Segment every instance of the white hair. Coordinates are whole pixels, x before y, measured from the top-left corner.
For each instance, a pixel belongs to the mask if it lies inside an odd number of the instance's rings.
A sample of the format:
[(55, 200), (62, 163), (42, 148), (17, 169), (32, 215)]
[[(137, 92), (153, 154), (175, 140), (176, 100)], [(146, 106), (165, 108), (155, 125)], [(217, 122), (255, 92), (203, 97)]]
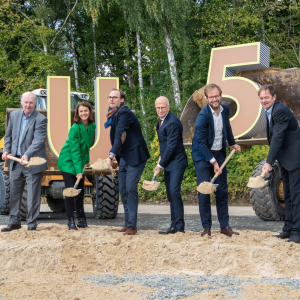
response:
[(21, 102), (22, 100), (24, 95), (26, 94), (30, 94), (34, 96), (34, 100), (36, 103), (37, 97), (34, 93), (30, 92), (26, 92), (22, 94), (21, 97)]
[[(167, 105), (169, 105), (169, 101), (168, 98), (164, 97), (167, 101)], [(156, 104), (156, 100), (161, 97), (158, 97), (155, 101), (155, 106)]]

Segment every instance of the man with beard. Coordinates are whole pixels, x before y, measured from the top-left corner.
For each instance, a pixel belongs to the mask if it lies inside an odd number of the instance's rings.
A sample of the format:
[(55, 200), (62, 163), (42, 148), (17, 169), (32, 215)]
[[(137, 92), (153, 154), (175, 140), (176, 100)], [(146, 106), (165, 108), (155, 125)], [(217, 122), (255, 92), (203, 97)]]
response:
[(125, 225), (118, 231), (123, 233), (126, 235), (135, 235), (137, 231), (138, 192), (137, 187), (140, 178), (143, 172), (146, 162), (150, 156), (146, 143), (142, 134), (140, 123), (135, 115), (125, 104), (125, 93), (121, 90), (113, 89), (108, 97), (108, 101), (109, 107), (107, 115), (107, 121), (105, 124), (105, 128), (111, 127), (110, 136), (112, 147), (109, 153), (108, 165), (112, 166), (112, 161), (119, 160), (119, 171), (118, 175), (119, 179), (119, 189), (124, 208), (125, 216)]
[[(221, 88), (215, 84), (208, 84), (205, 88), (204, 92), (208, 103), (200, 112), (197, 118), (195, 126), (195, 133), (192, 146), (192, 156), (196, 170), (197, 180), (197, 185), (205, 181), (209, 182), (216, 172), (220, 174), (214, 182), (219, 185), (215, 193), (218, 219), (220, 224), (221, 233), (230, 237), (234, 234), (240, 234), (233, 231), (229, 225), (228, 202), (228, 196), (227, 173), (226, 167), (220, 172), (220, 168), (226, 157), (226, 140), (231, 148), (238, 152), (242, 150), (237, 144), (236, 146), (229, 119), (229, 107), (221, 103), (222, 93)], [(211, 235), (211, 224), (212, 226), (210, 195), (198, 193), (199, 208), (202, 225), (204, 230), (200, 236)]]

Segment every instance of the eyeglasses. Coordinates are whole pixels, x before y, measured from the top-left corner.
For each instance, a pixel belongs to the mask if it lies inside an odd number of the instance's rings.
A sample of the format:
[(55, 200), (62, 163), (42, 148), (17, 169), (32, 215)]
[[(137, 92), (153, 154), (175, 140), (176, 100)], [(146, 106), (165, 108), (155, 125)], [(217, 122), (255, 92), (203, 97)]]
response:
[(159, 110), (157, 111), (162, 110), (163, 111), (164, 110), (169, 106), (164, 106), (166, 107), (156, 107), (156, 110)]
[(207, 97), (208, 100), (219, 99), (217, 98), (221, 97), (221, 95), (219, 95), (215, 96)]
[(114, 96), (108, 96), (107, 98), (108, 100), (112, 99), (115, 100), (119, 98), (120, 97)]

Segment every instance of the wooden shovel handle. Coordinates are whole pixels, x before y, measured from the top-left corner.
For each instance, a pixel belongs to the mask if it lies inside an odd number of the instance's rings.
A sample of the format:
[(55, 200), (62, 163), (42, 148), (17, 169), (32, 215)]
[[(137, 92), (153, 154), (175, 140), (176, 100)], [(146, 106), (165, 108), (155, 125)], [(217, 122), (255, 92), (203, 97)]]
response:
[[(77, 178), (76, 183), (75, 181), (74, 189), (77, 189), (77, 187), (81, 179), (82, 178)], [(83, 168), (82, 173), (83, 174), (87, 164), (85, 164)]]
[(266, 170), (264, 168), (262, 171), (261, 177), (264, 177), (266, 174)]
[(15, 156), (7, 155), (7, 158), (11, 160), (13, 160), (20, 163), (21, 161), (21, 159), (19, 158), (13, 157)]
[[(235, 150), (234, 148), (225, 160), (221, 166), (220, 169), (221, 170), (225, 167), (228, 162), (235, 152)], [(219, 172), (218, 171), (215, 175), (215, 177), (219, 176)]]

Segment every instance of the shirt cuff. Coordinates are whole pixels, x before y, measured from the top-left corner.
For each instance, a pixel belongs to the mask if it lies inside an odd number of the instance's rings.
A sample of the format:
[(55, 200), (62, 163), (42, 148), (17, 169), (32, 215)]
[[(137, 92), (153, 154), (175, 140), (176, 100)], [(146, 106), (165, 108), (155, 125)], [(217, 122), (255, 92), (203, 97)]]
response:
[(210, 161), (212, 165), (216, 160), (214, 157), (213, 157)]
[(109, 155), (113, 155), (115, 158), (116, 156), (113, 152), (109, 152)]
[(158, 162), (157, 166), (162, 169), (162, 167)]

